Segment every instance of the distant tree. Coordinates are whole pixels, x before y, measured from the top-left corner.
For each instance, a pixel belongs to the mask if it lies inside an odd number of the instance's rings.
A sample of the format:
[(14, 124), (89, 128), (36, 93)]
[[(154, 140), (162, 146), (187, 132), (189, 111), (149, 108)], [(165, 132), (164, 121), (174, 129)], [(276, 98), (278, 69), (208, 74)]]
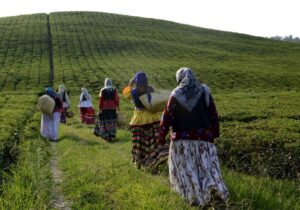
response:
[(294, 37), (291, 35), (283, 37), (281, 36), (276, 36), (270, 37), (270, 39), (279, 40), (293, 42), (300, 42), (300, 38), (298, 37)]
[(292, 41), (293, 40), (293, 36), (291, 35), (287, 36), (285, 36), (283, 40), (288, 41)]
[(282, 37), (280, 36), (272, 36), (274, 37), (270, 37), (270, 39), (278, 40), (282, 40)]

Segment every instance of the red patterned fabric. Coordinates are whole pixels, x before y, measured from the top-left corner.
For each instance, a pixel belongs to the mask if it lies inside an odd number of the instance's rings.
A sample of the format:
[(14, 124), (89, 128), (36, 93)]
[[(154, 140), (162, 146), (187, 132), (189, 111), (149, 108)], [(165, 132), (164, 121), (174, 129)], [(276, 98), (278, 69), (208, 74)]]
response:
[(94, 115), (95, 113), (93, 108), (92, 107), (84, 108), (86, 107), (81, 107), (80, 110), (80, 114), (81, 122), (87, 124), (92, 124), (96, 123), (94, 121)]
[(99, 107), (101, 110), (106, 109), (117, 109), (119, 106), (119, 97), (116, 90), (114, 92), (114, 99), (112, 100), (105, 100), (104, 97), (101, 96), (99, 99)]

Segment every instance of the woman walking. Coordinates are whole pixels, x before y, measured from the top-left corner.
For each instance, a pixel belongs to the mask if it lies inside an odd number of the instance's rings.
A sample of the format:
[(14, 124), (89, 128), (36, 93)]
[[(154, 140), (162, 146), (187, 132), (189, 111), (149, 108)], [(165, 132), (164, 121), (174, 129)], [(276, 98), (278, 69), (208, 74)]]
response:
[(58, 138), (58, 130), (60, 121), (60, 117), (61, 113), (63, 107), (62, 102), (59, 97), (52, 88), (48, 87), (49, 88), (46, 88), (45, 94), (49, 96), (54, 99), (55, 103), (54, 109), (52, 113), (53, 114), (47, 115), (49, 114), (42, 114), (41, 121), (41, 131), (40, 131), (42, 136), (49, 139), (49, 140), (54, 141), (56, 142)]
[(57, 93), (59, 97), (63, 103), (63, 109), (61, 113), (61, 115), (60, 122), (66, 124), (66, 121), (68, 109), (69, 109), (71, 104), (70, 101), (67, 91), (65, 90), (65, 86), (63, 85), (59, 85), (59, 91)]
[(81, 123), (90, 124), (94, 124), (94, 110), (93, 108), (91, 95), (89, 94), (86, 88), (81, 88), (81, 92), (82, 92), (80, 96), (80, 100), (78, 106), (80, 109), (80, 113)]
[[(142, 166), (148, 166), (153, 164), (158, 156), (157, 151), (157, 145), (159, 126), (160, 122), (161, 114), (148, 111), (142, 103), (139, 98), (142, 95), (147, 94), (148, 101), (151, 102), (151, 93), (155, 90), (148, 85), (147, 75), (143, 72), (138, 72), (130, 82), (128, 86), (123, 90), (123, 94), (127, 99), (131, 99), (135, 107), (133, 116), (130, 122), (130, 129), (132, 133), (132, 140), (133, 144), (132, 151), (133, 161), (139, 169)], [(167, 148), (163, 149), (161, 148), (159, 156), (167, 156)]]
[(200, 83), (195, 77), (191, 69), (185, 67), (180, 69), (176, 73), (176, 78), (178, 86), (173, 90), (167, 105), (164, 111), (162, 121), (160, 126), (159, 143), (164, 144), (166, 135), (171, 127), (171, 142), (169, 152), (169, 158), (168, 162), (169, 168), (170, 180), (172, 188), (194, 205), (206, 205), (211, 199), (212, 195), (212, 191), (215, 191), (218, 198), (224, 201), (228, 198), (229, 193), (221, 177), (220, 166), (214, 141), (215, 138), (219, 137), (219, 124), (217, 111), (208, 87)]
[(109, 141), (116, 137), (116, 127), (117, 115), (116, 111), (119, 107), (119, 97), (116, 88), (113, 87), (112, 81), (110, 78), (106, 78), (104, 83), (104, 87), (100, 90), (99, 97), (99, 109), (98, 120), (95, 127), (94, 134), (103, 138)]

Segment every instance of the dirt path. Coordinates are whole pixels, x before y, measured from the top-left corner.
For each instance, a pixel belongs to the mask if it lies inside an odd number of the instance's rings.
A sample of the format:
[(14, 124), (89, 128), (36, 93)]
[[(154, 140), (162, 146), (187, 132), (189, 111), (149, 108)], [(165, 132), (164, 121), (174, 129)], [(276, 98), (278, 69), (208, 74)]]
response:
[(51, 146), (53, 150), (53, 156), (51, 160), (50, 165), (52, 173), (54, 186), (52, 191), (53, 195), (52, 207), (55, 209), (62, 210), (71, 210), (69, 203), (65, 200), (60, 188), (60, 186), (63, 180), (62, 181), (62, 176), (60, 171), (58, 167), (56, 156), (56, 143), (53, 142)]

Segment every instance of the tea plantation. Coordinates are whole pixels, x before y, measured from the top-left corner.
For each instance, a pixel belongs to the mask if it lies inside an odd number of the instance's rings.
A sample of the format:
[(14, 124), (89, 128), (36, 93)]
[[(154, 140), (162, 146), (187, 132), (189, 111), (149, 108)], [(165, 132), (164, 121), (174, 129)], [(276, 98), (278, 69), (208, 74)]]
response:
[[(77, 104), (81, 87), (86, 87), (93, 96), (93, 102), (97, 108), (97, 95), (106, 77), (110, 77), (120, 92), (138, 70), (143, 70), (148, 74), (151, 85), (159, 89), (172, 89), (176, 86), (175, 73), (180, 67), (187, 66), (192, 68), (199, 79), (211, 88), (219, 112), (221, 124), (221, 136), (216, 142), (226, 182), (231, 194), (231, 209), (300, 209), (299, 196), (300, 198), (300, 111), (300, 45), (241, 34), (213, 30), (159, 20), (95, 12), (57, 12), (48, 14), (37, 14), (0, 18), (0, 169), (2, 180), (0, 202), (0, 209), (50, 209), (52, 204), (51, 179), (49, 164), (51, 155), (57, 155), (59, 166), (63, 173), (63, 184), (59, 187), (74, 209), (186, 209), (191, 207), (169, 189), (166, 170), (162, 168), (159, 175), (154, 175), (134, 169), (130, 161), (130, 136), (126, 128), (120, 130), (118, 139), (113, 145), (92, 137), (92, 127), (85, 127), (78, 122)], [(57, 89), (59, 84), (65, 84), (72, 97), (72, 108), (75, 113), (75, 118), (69, 121), (68, 125), (61, 127), (60, 140), (54, 153), (51, 144), (39, 136), (39, 114), (35, 107), (39, 95), (48, 84)], [(132, 105), (122, 99), (120, 109), (130, 118)], [(152, 183), (144, 183), (143, 179), (149, 179)], [(139, 181), (134, 183), (132, 177)], [(30, 168), (31, 174), (25, 168)]]

